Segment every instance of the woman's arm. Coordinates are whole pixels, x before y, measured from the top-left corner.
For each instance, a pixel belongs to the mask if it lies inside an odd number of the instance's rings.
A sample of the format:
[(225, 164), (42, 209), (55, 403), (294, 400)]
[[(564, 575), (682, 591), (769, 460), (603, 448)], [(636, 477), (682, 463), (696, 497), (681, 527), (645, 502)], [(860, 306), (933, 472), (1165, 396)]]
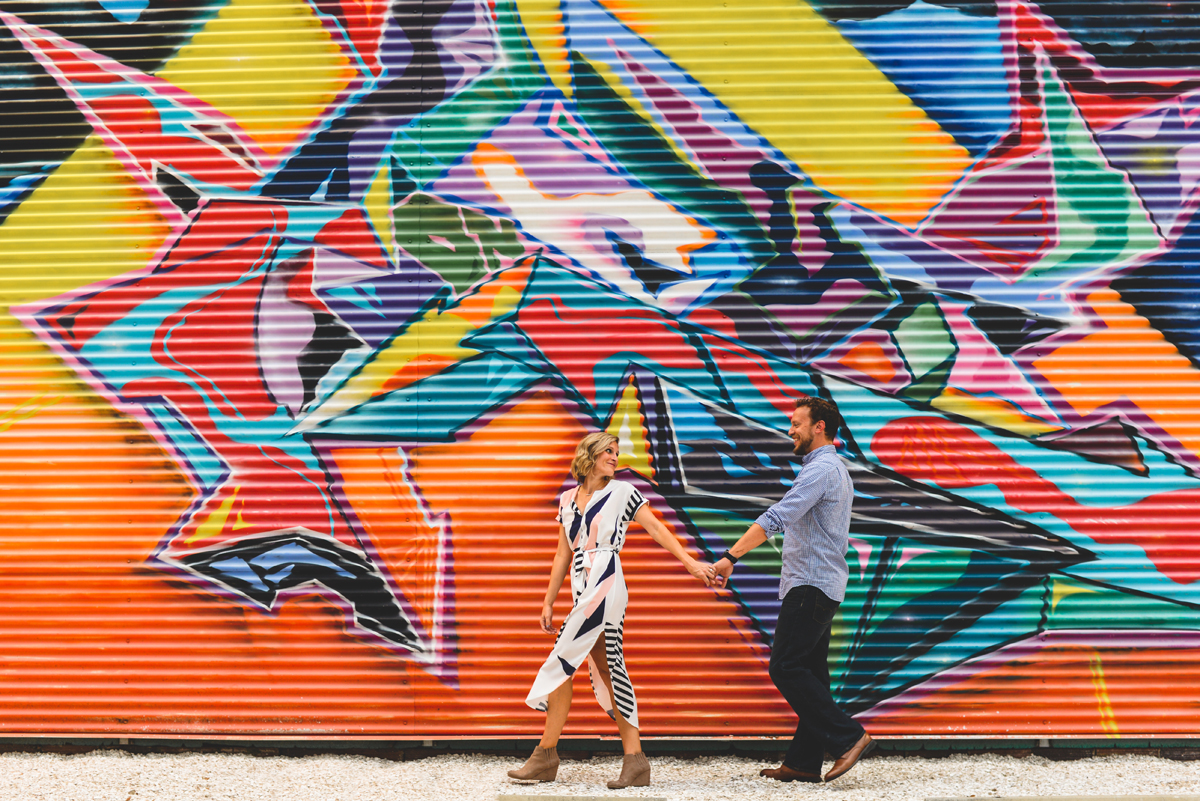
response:
[(560, 523), (558, 545), (552, 566), (548, 588), (545, 597), (540, 620), (543, 631), (553, 635), (556, 631), (553, 625), (553, 603), (558, 595), (570, 565), (572, 552), (562, 525)]
[(694, 559), (685, 549), (681, 542), (655, 517), (648, 504), (643, 504), (635, 515), (634, 520), (642, 526), (650, 535), (653, 540), (667, 550), (684, 564), (689, 573), (709, 586), (710, 580), (706, 566)]

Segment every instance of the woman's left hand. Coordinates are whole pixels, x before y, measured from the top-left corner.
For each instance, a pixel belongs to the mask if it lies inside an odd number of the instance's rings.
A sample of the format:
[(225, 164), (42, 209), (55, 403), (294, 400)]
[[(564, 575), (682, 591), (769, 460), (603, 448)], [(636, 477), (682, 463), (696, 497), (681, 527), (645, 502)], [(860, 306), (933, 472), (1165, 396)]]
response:
[(689, 572), (692, 576), (702, 581), (706, 587), (710, 585), (710, 575), (708, 569), (708, 565), (692, 559), (686, 565)]

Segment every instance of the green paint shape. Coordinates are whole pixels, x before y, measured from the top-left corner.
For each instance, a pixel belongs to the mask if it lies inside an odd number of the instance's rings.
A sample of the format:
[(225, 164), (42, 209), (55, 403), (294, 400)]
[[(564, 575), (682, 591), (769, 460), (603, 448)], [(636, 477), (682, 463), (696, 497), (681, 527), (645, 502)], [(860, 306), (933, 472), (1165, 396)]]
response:
[(534, 94), (549, 85), (538, 58), (526, 40), (517, 10), (512, 0), (497, 0), (495, 11), (500, 52), (494, 61), (498, 66), (466, 89), (401, 130), (394, 143), (392, 152), (422, 186), (440, 175), (447, 165), (459, 160), (465, 153), (526, 104)]
[(952, 358), (957, 348), (954, 340), (944, 321), (940, 312), (933, 302), (926, 302), (917, 306), (912, 313), (898, 324), (893, 334), (896, 343), (917, 382)]
[(1200, 622), (1193, 608), (1157, 598), (1124, 592), (1089, 582), (1056, 575), (1053, 579), (1053, 597), (1058, 597), (1048, 612), (1047, 629), (1134, 629), (1199, 630)]
[(1021, 278), (1026, 279), (1057, 271), (1087, 267), (1099, 270), (1157, 248), (1160, 240), (1150, 217), (1124, 173), (1110, 166), (1058, 75), (1043, 57), (1041, 74), (1044, 86), (1046, 120), (1055, 180), (1056, 204), (1060, 242), (1037, 266)]
[(396, 240), (403, 248), (452, 285), (456, 293), (460, 296), (483, 276), (500, 268), (500, 257), (517, 258), (525, 251), (519, 242), (514, 224), (509, 220), (487, 217), (468, 208), (448, 204), (424, 193), (416, 193), (404, 204), (393, 209)]

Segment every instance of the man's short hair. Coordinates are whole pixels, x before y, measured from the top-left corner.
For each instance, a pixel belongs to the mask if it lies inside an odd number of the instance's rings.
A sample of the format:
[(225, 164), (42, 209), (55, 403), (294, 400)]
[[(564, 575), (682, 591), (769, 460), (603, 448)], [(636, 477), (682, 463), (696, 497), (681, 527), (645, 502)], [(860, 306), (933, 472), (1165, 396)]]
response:
[(817, 422), (824, 421), (826, 436), (831, 440), (837, 436), (838, 431), (844, 423), (843, 418), (835, 403), (818, 397), (806, 396), (796, 400), (795, 409), (808, 408), (811, 422), (815, 425)]

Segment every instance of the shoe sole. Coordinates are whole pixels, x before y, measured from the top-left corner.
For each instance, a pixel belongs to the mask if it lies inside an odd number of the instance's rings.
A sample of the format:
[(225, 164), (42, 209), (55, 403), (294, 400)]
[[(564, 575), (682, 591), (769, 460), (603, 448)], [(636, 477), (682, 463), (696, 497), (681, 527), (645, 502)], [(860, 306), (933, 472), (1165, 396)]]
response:
[(643, 779), (639, 777), (629, 784), (623, 784), (608, 782), (607, 785), (608, 789), (624, 789), (628, 787), (645, 787), (650, 786), (650, 779), (648, 775)]
[(832, 776), (828, 775), (824, 778), (824, 782), (827, 783), (837, 779), (849, 772), (854, 767), (864, 758), (874, 750), (877, 745), (877, 740), (871, 740), (863, 750), (855, 761), (840, 773)]
[(556, 777), (556, 771), (552, 773), (545, 771), (532, 777), (521, 777), (515, 776), (511, 771), (507, 774), (509, 778), (516, 782), (532, 784), (537, 783), (547, 783), (555, 781)]

